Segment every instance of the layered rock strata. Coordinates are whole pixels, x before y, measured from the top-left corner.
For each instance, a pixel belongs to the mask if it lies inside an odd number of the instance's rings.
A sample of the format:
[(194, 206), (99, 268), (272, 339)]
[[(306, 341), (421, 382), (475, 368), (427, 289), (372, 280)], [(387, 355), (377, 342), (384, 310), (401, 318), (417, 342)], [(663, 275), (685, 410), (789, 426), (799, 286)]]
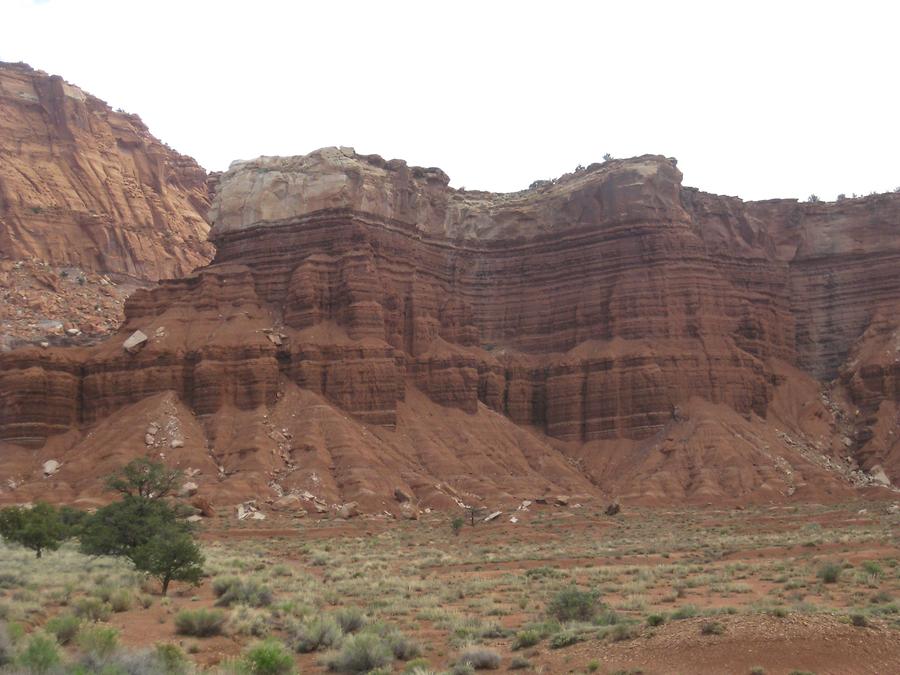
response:
[[(819, 400), (813, 377), (831, 377), (886, 302), (900, 299), (900, 276), (891, 273), (900, 250), (896, 219), (900, 196), (882, 196), (824, 206), (785, 200), (749, 203), (683, 188), (675, 161), (657, 155), (597, 164), (518, 193), (501, 195), (450, 189), (444, 172), (330, 147), (298, 158), (265, 158), (235, 164), (219, 178), (211, 215), (217, 252), (213, 264), (191, 276), (134, 293), (126, 308), (126, 322), (116, 339), (86, 350), (17, 351), (0, 358), (0, 440), (37, 448), (48, 438), (71, 428), (91, 428), (155, 396), (171, 392), (203, 423), (203, 443), (226, 482), (262, 480), (345, 496), (387, 495), (448, 480), (479, 491), (517, 484), (535, 492), (556, 489), (591, 491), (584, 470), (601, 486), (635, 496), (652, 483), (654, 498), (813, 494), (818, 483), (838, 493), (842, 468), (831, 465), (837, 423)], [(482, 438), (466, 436), (434, 419), (442, 414), (484, 431)], [(151, 338), (135, 355), (122, 350), (122, 340), (137, 329)], [(897, 396), (889, 376), (869, 401), (866, 406)], [(427, 430), (430, 423), (448, 438), (435, 439)]]
[(149, 280), (182, 276), (210, 260), (213, 249), (206, 240), (209, 227), (204, 217), (209, 204), (206, 173), (195, 161), (172, 150), (153, 137), (138, 116), (110, 109), (104, 102), (61, 79), (21, 64), (0, 63), (0, 256), (12, 259), (37, 259), (58, 267), (73, 266), (91, 272), (118, 273)]

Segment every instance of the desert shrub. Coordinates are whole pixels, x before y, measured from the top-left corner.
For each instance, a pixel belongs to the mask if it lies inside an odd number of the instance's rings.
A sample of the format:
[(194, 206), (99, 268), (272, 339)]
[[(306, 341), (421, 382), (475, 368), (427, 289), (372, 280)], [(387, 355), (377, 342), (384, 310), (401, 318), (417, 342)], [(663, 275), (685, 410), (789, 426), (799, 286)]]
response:
[(51, 637), (43, 633), (37, 632), (32, 635), (23, 651), (18, 657), (18, 665), (33, 673), (41, 674), (46, 673), (57, 667), (61, 661), (61, 656), (56, 641)]
[(395, 659), (403, 661), (408, 661), (420, 656), (422, 652), (421, 645), (417, 642), (398, 631), (394, 630), (387, 633), (384, 637)]
[(876, 593), (870, 598), (870, 602), (873, 604), (887, 603), (891, 602), (893, 598), (889, 592), (883, 590)]
[(570, 621), (590, 621), (597, 614), (597, 605), (598, 595), (592, 591), (583, 591), (575, 587), (571, 587), (561, 591), (552, 599), (547, 608), (548, 614), (563, 622)]
[(528, 669), (532, 667), (532, 663), (525, 658), (519, 656), (515, 656), (511, 661), (509, 666), (509, 670), (513, 670)]
[(822, 565), (818, 570), (817, 575), (823, 582), (828, 584), (835, 583), (838, 581), (842, 571), (841, 567), (835, 563), (830, 562)]
[(196, 610), (184, 610), (178, 613), (175, 618), (176, 633), (197, 637), (207, 637), (220, 634), (226, 618), (221, 611), (202, 609)]
[(97, 660), (102, 660), (111, 656), (118, 649), (118, 631), (110, 627), (95, 625), (85, 626), (77, 633), (76, 642), (79, 648), (84, 654)]
[(639, 632), (635, 626), (622, 623), (615, 625), (608, 635), (613, 642), (623, 641), (636, 638)]
[(4, 622), (0, 622), (0, 668), (12, 662), (14, 655), (14, 649), (13, 642), (9, 633), (7, 626)]
[(877, 561), (864, 561), (862, 565), (864, 572), (870, 577), (874, 579), (878, 579), (882, 577), (884, 573), (882, 568)]
[(240, 635), (258, 637), (262, 638), (267, 636), (270, 631), (269, 615), (263, 610), (258, 610), (242, 605), (233, 610), (227, 620), (226, 628), (228, 633), (234, 635)]
[(295, 666), (293, 656), (278, 639), (270, 638), (251, 647), (244, 655), (243, 661), (250, 673), (254, 675), (288, 675), (295, 672)]
[(475, 675), (475, 671), (474, 667), (467, 663), (455, 663), (449, 671), (449, 675)]
[(342, 673), (366, 673), (372, 670), (386, 666), (391, 663), (393, 656), (391, 649), (385, 640), (372, 633), (361, 633), (350, 636), (344, 640), (339, 651), (327, 660), (328, 669)]
[(435, 675), (434, 671), (431, 670), (428, 660), (423, 658), (416, 658), (416, 659), (409, 661), (402, 672), (402, 675)]
[(451, 529), (454, 535), (459, 535), (465, 521), (461, 516), (456, 516), (451, 521)]
[(342, 631), (336, 621), (331, 617), (314, 617), (299, 625), (294, 631), (292, 638), (294, 648), (297, 652), (305, 653), (338, 646), (342, 637)]
[(659, 626), (665, 623), (665, 616), (660, 614), (652, 614), (647, 617), (647, 625), (654, 627)]
[(120, 589), (113, 592), (110, 596), (108, 601), (113, 612), (118, 613), (128, 611), (131, 607), (133, 603), (133, 595), (127, 589)]
[(21, 587), (24, 583), (23, 577), (13, 573), (0, 573), (0, 590), (2, 590)]
[(473, 646), (463, 650), (457, 660), (457, 664), (466, 665), (476, 670), (495, 670), (499, 668), (501, 661), (500, 655), (495, 651), (491, 649)]
[(529, 569), (525, 573), (526, 578), (531, 579), (558, 578), (566, 576), (566, 573), (554, 568), (544, 566)]
[(345, 634), (350, 634), (360, 631), (365, 625), (367, 620), (365, 615), (359, 608), (353, 607), (348, 607), (335, 612), (334, 617), (341, 630)]
[(551, 649), (560, 649), (577, 643), (583, 640), (583, 636), (579, 632), (572, 630), (567, 630), (556, 634), (550, 638), (549, 645)]
[(183, 675), (188, 671), (183, 667), (179, 670), (168, 669), (155, 650), (119, 650), (104, 658), (86, 657), (73, 669), (73, 675), (93, 675), (98, 673), (102, 675)]
[(81, 619), (71, 614), (61, 614), (48, 620), (43, 629), (48, 633), (54, 636), (60, 645), (67, 645), (76, 635), (81, 625)]
[(512, 644), (512, 649), (517, 650), (530, 647), (535, 645), (540, 641), (541, 637), (538, 631), (533, 629), (527, 629), (518, 632)]
[(698, 612), (697, 608), (692, 604), (687, 604), (678, 608), (678, 609), (670, 615), (673, 620), (680, 620), (696, 616)]
[(592, 622), (594, 625), (603, 626), (610, 626), (620, 624), (623, 620), (621, 615), (611, 609), (607, 609), (599, 612), (594, 618)]
[(850, 615), (850, 620), (852, 625), (858, 627), (867, 627), (869, 624), (868, 620), (866, 616), (860, 613), (854, 613)]
[(240, 583), (240, 579), (233, 576), (229, 576), (227, 577), (217, 577), (212, 581), (211, 588), (216, 598), (218, 598), (222, 596), (232, 588)]
[(218, 606), (229, 607), (235, 604), (241, 604), (257, 608), (271, 605), (273, 597), (272, 592), (268, 587), (254, 580), (243, 581), (238, 579), (229, 579), (227, 583), (221, 583), (217, 590), (215, 582), (212, 589), (219, 596), (215, 604)]
[(184, 652), (178, 645), (170, 643), (158, 643), (154, 651), (155, 659), (162, 671), (168, 675), (180, 675), (189, 672), (190, 663), (187, 656)]
[(95, 622), (108, 620), (111, 614), (111, 608), (109, 604), (98, 598), (90, 597), (79, 598), (74, 605), (74, 611), (77, 616), (85, 620)]
[(707, 621), (702, 624), (701, 629), (701, 634), (706, 635), (722, 635), (725, 631), (724, 625), (719, 622), (713, 621)]
[(759, 666), (755, 666), (750, 669), (750, 674), (748, 675), (765, 675), (765, 670), (763, 667)]

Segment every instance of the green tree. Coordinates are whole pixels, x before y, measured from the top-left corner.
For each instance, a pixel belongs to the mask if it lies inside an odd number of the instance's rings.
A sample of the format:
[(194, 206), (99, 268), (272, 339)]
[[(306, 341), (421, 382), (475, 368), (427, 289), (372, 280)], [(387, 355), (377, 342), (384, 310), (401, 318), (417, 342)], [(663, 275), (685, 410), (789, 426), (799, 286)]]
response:
[(167, 468), (163, 464), (153, 461), (148, 458), (139, 458), (130, 462), (118, 472), (107, 478), (106, 484), (109, 489), (120, 492), (127, 497), (135, 497), (150, 500), (159, 500), (171, 494), (181, 483), (183, 476), (181, 471)]
[(174, 511), (166, 502), (130, 496), (126, 496), (122, 501), (112, 503), (98, 510), (86, 519), (81, 528), (80, 541), (82, 552), (89, 555), (123, 556), (134, 562), (134, 556), (137, 549), (146, 544), (158, 533), (175, 531), (188, 532), (188, 524), (178, 520)]
[(34, 551), (37, 558), (41, 558), (44, 550), (56, 550), (67, 537), (69, 531), (61, 519), (59, 512), (56, 508), (44, 502), (40, 502), (31, 508), (11, 507), (0, 510), (0, 534), (6, 541), (18, 544)]
[(175, 490), (181, 479), (180, 471), (167, 469), (164, 465), (143, 458), (133, 461), (107, 480), (107, 488), (121, 493), (124, 498), (100, 509), (84, 521), (80, 529), (80, 543), (82, 552), (91, 555), (108, 555), (125, 557), (138, 569), (159, 580), (162, 586), (162, 594), (166, 595), (170, 582), (174, 580), (198, 583), (201, 577), (204, 559), (191, 534), (191, 528), (164, 498)]
[(202, 577), (204, 558), (190, 534), (180, 529), (164, 529), (153, 535), (146, 543), (134, 549), (132, 557), (135, 567), (160, 581), (162, 594), (165, 597), (171, 580), (184, 581), (197, 585)]

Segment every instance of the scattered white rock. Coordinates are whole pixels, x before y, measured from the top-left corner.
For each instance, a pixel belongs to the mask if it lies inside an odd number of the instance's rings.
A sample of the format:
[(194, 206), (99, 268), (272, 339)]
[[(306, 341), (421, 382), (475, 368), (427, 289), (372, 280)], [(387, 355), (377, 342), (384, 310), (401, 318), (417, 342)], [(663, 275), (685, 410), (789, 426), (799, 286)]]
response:
[[(240, 504), (236, 508), (238, 520), (244, 520), (248, 518), (252, 518), (256, 520), (261, 520), (265, 518), (264, 514), (260, 513), (255, 500), (249, 500)], [(263, 517), (257, 517), (258, 514)]]
[(404, 519), (409, 520), (419, 520), (419, 510), (411, 502), (405, 502), (400, 505), (400, 514)]
[(891, 482), (884, 470), (880, 465), (874, 465), (870, 471), (870, 476), (873, 483), (886, 486), (890, 486)]
[(123, 343), (123, 349), (129, 353), (135, 353), (145, 346), (148, 338), (142, 331), (136, 329)]
[(184, 483), (181, 487), (178, 494), (182, 497), (187, 497), (194, 496), (198, 492), (199, 488), (198, 484), (194, 482), (190, 481)]
[(170, 447), (173, 449), (181, 448), (185, 445), (183, 440), (179, 438), (176, 438), (171, 440)]
[(301, 498), (297, 495), (293, 494), (288, 494), (276, 500), (273, 505), (277, 508), (294, 511), (299, 515), (306, 515), (306, 511), (303, 506)]
[(519, 521), (518, 517), (514, 516), (512, 516), (511, 518), (510, 516), (509, 522), (514, 524), (519, 522)]
[(495, 511), (490, 514), (484, 518), (484, 522), (489, 522), (499, 517), (503, 513), (500, 511)]
[(60, 463), (56, 460), (48, 460), (43, 463), (42, 468), (43, 473), (45, 477), (51, 476), (58, 472), (60, 467)]
[(187, 522), (195, 523), (199, 522), (203, 519), (201, 515), (196, 515), (196, 514), (190, 516), (186, 518)]

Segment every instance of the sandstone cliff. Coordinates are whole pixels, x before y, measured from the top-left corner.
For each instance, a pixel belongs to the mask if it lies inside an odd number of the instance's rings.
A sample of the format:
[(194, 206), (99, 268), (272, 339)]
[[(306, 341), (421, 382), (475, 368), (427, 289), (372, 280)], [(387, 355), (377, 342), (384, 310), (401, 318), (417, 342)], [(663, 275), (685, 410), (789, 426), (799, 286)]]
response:
[(0, 250), (5, 258), (37, 258), (58, 265), (71, 264), (95, 271), (116, 272), (151, 280), (184, 275), (208, 261), (213, 250), (205, 243), (208, 226), (203, 217), (208, 206), (205, 171), (189, 158), (179, 154), (154, 139), (137, 116), (113, 111), (102, 101), (63, 80), (21, 64), (0, 64)]
[[(61, 454), (75, 464), (92, 451), (90, 435), (108, 435), (126, 419), (136, 432), (106, 451), (109, 457), (145, 452), (142, 429), (162, 415), (191, 421), (191, 438), (164, 454), (207, 472), (208, 490), (235, 494), (304, 491), (335, 501), (352, 498), (384, 508), (397, 487), (428, 500), (505, 496), (511, 500), (560, 491), (588, 494), (613, 493), (644, 500), (766, 499), (839, 497), (872, 480), (857, 468), (874, 464), (856, 416), (897, 401), (896, 375), (858, 379), (848, 371), (834, 387), (826, 386), (868, 330), (882, 352), (881, 316), (900, 296), (897, 194), (825, 205), (784, 200), (750, 203), (684, 188), (675, 161), (656, 155), (598, 164), (521, 192), (501, 195), (450, 189), (445, 173), (329, 147), (299, 158), (265, 158), (235, 164), (218, 179), (211, 236), (218, 249), (212, 266), (131, 296), (120, 336), (86, 350), (20, 350), (0, 358), (0, 436), (13, 456)], [(877, 454), (898, 481), (896, 419), (883, 422)], [(137, 329), (151, 338), (136, 355), (122, 351), (122, 340)], [(78, 495), (87, 484), (74, 468), (58, 489)], [(879, 363), (885, 373), (896, 367), (897, 351)]]

